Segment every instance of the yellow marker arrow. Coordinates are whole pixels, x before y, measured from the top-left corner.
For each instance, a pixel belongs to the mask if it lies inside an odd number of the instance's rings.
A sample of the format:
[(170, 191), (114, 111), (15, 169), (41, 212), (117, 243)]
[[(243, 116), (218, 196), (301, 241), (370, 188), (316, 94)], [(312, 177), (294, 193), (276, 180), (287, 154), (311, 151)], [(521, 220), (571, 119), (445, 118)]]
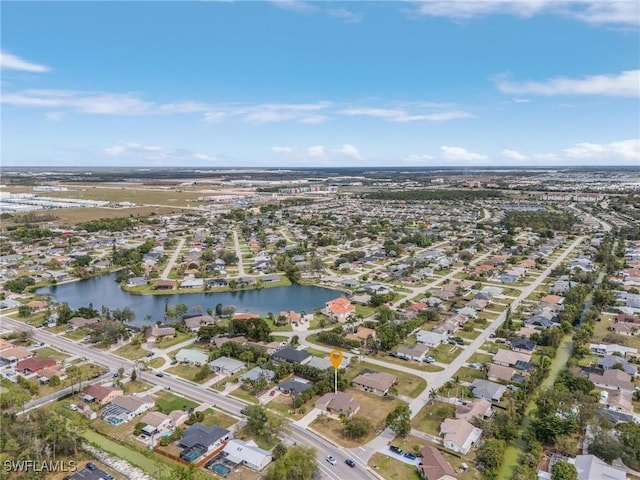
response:
[(339, 350), (334, 350), (329, 353), (330, 358), (330, 361), (334, 368), (334, 369), (338, 369), (340, 367), (343, 357), (343, 353)]

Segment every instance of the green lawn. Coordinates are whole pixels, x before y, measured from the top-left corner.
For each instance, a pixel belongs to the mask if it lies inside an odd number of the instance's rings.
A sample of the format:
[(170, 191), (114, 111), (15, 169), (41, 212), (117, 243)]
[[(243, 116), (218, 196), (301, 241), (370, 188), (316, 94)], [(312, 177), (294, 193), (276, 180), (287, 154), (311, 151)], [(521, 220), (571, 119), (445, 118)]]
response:
[(433, 356), (436, 361), (443, 363), (450, 363), (462, 352), (462, 348), (456, 345), (445, 344), (441, 344), (434, 348), (436, 349), (431, 350), (431, 356)]
[(476, 352), (469, 358), (468, 362), (471, 363), (480, 363), (478, 364), (491, 362), (493, 357), (492, 355)]
[(140, 345), (135, 345), (130, 343), (112, 352), (116, 355), (132, 360), (137, 360), (147, 356), (148, 351), (142, 349)]
[[(195, 376), (202, 368), (193, 365), (183, 364), (179, 364), (165, 370), (165, 372), (182, 377), (183, 378), (190, 381), (195, 381)], [(206, 377), (197, 383), (203, 383), (212, 378), (216, 373), (212, 372)]]
[(458, 332), (457, 331), (457, 335), (463, 338), (468, 339), (474, 339), (478, 337), (479, 336), (481, 332), (474, 330), (470, 332), (467, 332), (463, 330), (462, 330)]
[(440, 425), (446, 418), (453, 418), (454, 416), (456, 407), (453, 405), (436, 401), (430, 404), (428, 403), (424, 406), (412, 420), (412, 426), (418, 430), (427, 433), (438, 436), (439, 435)]
[(63, 335), (65, 337), (72, 340), (80, 340), (84, 338), (85, 336), (89, 335), (91, 331), (87, 328), (79, 328), (81, 329), (74, 330), (70, 332)]
[(474, 369), (467, 367), (462, 366), (454, 375), (454, 377), (457, 377), (459, 381), (463, 382), (467, 382), (471, 383), (475, 379), (480, 379), (484, 377), (484, 374), (481, 369)]
[(161, 337), (156, 341), (155, 348), (164, 350), (178, 344), (186, 341), (190, 339), (195, 339), (195, 334), (191, 333), (176, 332), (176, 336), (166, 337)]
[(70, 356), (63, 353), (58, 350), (51, 347), (45, 346), (46, 347), (39, 348), (35, 350), (36, 353), (36, 357), (41, 358), (52, 358), (58, 360), (64, 360)]
[(157, 358), (153, 358), (146, 364), (151, 368), (156, 369), (161, 367), (165, 364), (165, 359), (160, 357), (155, 357)]
[(368, 317), (376, 312), (376, 308), (362, 305), (355, 305), (355, 311), (356, 315), (360, 315), (364, 318)]
[(420, 480), (420, 477), (415, 466), (409, 465), (381, 453), (375, 453), (369, 460), (368, 465), (379, 475), (385, 479), (390, 480)]
[(162, 413), (168, 414), (172, 411), (177, 410), (185, 410), (189, 408), (194, 408), (198, 405), (197, 403), (169, 392), (163, 392), (156, 400), (156, 405)]
[(223, 428), (228, 428), (239, 420), (222, 412), (211, 408), (209, 408), (203, 411), (205, 417), (202, 423), (207, 426), (211, 426), (215, 425), (219, 426)]
[(124, 384), (124, 393), (128, 395), (135, 393), (139, 393), (144, 392), (152, 388), (152, 385), (144, 381), (137, 380), (135, 381), (130, 381)]

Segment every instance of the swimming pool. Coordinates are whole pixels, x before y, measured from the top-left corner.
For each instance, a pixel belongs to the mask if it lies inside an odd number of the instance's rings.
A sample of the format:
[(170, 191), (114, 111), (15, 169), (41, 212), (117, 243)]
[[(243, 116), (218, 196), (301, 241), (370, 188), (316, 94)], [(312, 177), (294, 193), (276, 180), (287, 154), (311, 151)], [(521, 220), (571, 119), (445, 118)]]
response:
[(231, 473), (231, 468), (219, 463), (216, 463), (209, 468), (215, 473), (225, 477)]

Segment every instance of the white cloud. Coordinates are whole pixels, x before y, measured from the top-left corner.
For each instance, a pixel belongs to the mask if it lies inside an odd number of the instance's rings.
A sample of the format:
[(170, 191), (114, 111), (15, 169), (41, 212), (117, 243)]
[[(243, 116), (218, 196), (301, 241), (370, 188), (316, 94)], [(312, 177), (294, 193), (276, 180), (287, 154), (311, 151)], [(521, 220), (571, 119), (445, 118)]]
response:
[(292, 147), (284, 146), (272, 146), (271, 149), (273, 152), (278, 153), (285, 154), (292, 153), (294, 149)]
[(193, 158), (197, 160), (204, 161), (214, 161), (218, 160), (216, 158), (203, 153), (198, 152), (193, 154)]
[(562, 95), (597, 95), (617, 97), (640, 97), (640, 70), (631, 70), (611, 75), (595, 75), (578, 79), (559, 77), (540, 82), (529, 81), (525, 82), (513, 82), (508, 80), (503, 76), (496, 79), (497, 89), (504, 93), (513, 94), (531, 94), (547, 96)]
[(349, 23), (356, 23), (362, 21), (362, 15), (353, 12), (344, 8), (339, 8), (333, 9), (328, 10), (328, 14), (334, 17), (339, 18)]
[(41, 73), (50, 71), (50, 68), (46, 66), (30, 62), (14, 55), (8, 53), (4, 51), (0, 51), (0, 70), (15, 70), (34, 73)]
[(416, 164), (420, 164), (435, 159), (435, 157), (431, 155), (425, 154), (410, 154), (402, 160), (406, 163)]
[(335, 152), (352, 158), (358, 160), (362, 160), (363, 158), (361, 154), (357, 148), (353, 145), (349, 144), (343, 144), (341, 148), (335, 150)]
[(270, 3), (278, 7), (283, 9), (302, 12), (315, 11), (316, 7), (313, 5), (301, 0), (270, 0), (269, 4)]
[(586, 142), (578, 143), (573, 146), (563, 150), (563, 154), (570, 159), (583, 159), (587, 160), (591, 159), (608, 160), (636, 161), (640, 166), (640, 139), (629, 140), (614, 142), (606, 144), (599, 144)]
[(420, 121), (443, 121), (466, 118), (471, 118), (474, 116), (467, 112), (455, 110), (429, 113), (411, 113), (404, 109), (394, 109), (374, 107), (352, 107), (341, 110), (340, 113), (349, 116), (365, 116), (384, 119), (390, 121), (402, 123)]
[(487, 155), (471, 152), (461, 147), (441, 146), (440, 149), (441, 149), (443, 158), (447, 160), (456, 161), (473, 162), (484, 161), (488, 159)]
[(104, 153), (111, 156), (118, 156), (126, 154), (149, 154), (149, 153), (161, 155), (165, 155), (165, 148), (154, 146), (147, 146), (134, 142), (119, 142), (104, 149)]
[(515, 150), (505, 149), (503, 149), (501, 153), (508, 158), (518, 161), (524, 161), (528, 159), (529, 157)]
[(515, 103), (530, 103), (531, 100), (526, 98), (521, 98), (515, 97), (511, 100)]
[(552, 14), (570, 18), (592, 24), (638, 25), (640, 21), (640, 4), (635, 0), (470, 0), (424, 0), (417, 3), (415, 13), (425, 16), (438, 17), (445, 17), (460, 21), (493, 14), (504, 15), (513, 15), (526, 18), (541, 14)]
[(325, 152), (325, 147), (322, 145), (314, 145), (316, 146), (312, 146), (307, 149), (307, 156), (312, 157), (320, 158), (324, 156)]

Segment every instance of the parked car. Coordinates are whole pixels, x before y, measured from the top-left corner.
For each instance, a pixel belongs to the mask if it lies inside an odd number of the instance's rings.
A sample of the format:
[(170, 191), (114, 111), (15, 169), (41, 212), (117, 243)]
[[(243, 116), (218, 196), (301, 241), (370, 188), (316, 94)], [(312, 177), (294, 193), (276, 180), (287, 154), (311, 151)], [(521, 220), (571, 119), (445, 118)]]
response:
[(435, 362), (435, 359), (432, 357), (427, 357), (422, 361), (426, 363), (431, 363)]
[(275, 390), (271, 390), (269, 395), (272, 396), (276, 395), (275, 394)]
[(86, 468), (93, 471), (97, 469), (97, 466), (93, 463), (92, 462), (88, 462), (86, 465)]
[(408, 459), (411, 460), (416, 460), (417, 458), (416, 456), (408, 452), (407, 452), (405, 453), (404, 453), (403, 457)]
[(155, 376), (159, 377), (163, 377), (164, 375), (164, 373), (162, 372), (159, 372), (155, 373)]
[(403, 454), (403, 450), (400, 448), (396, 446), (391, 445), (390, 448), (391, 451), (399, 455), (401, 455)]
[(154, 356), (154, 352), (148, 352), (146, 356), (149, 357), (150, 357)]
[(332, 465), (336, 465), (337, 463), (336, 459), (331, 455), (330, 455), (326, 457), (327, 462), (328, 462)]
[(354, 461), (350, 459), (346, 459), (345, 462), (349, 467), (354, 468), (356, 465)]

